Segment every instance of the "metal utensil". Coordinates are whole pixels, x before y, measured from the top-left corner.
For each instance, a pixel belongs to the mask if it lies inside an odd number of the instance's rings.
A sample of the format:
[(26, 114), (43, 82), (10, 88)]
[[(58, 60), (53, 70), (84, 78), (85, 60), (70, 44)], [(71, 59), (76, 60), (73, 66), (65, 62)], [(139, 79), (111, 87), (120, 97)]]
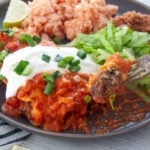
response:
[(136, 59), (136, 60), (132, 66), (131, 69), (128, 74), (127, 78), (127, 82), (134, 82), (147, 76), (150, 74), (150, 55), (146, 55), (141, 57), (140, 57)]

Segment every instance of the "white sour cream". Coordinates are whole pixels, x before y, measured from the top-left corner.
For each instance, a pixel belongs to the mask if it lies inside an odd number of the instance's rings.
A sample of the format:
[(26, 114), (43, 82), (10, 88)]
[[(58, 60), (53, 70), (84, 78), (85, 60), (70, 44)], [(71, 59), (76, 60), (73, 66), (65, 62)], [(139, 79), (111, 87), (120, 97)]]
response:
[[(64, 69), (57, 66), (58, 63), (55, 61), (55, 57), (58, 55), (62, 56), (63, 57), (68, 56), (72, 56), (76, 59), (80, 59), (80, 63), (81, 69), (79, 72), (91, 74), (97, 72), (99, 66), (94, 63), (88, 55), (85, 59), (81, 60), (76, 54), (77, 54), (77, 50), (76, 48), (64, 47), (58, 47), (40, 46), (36, 46), (34, 47), (27, 47), (19, 50), (7, 56), (4, 61), (1, 70), (1, 74), (5, 76), (7, 79), (8, 80), (6, 92), (6, 98), (8, 98), (14, 96), (15, 96), (16, 93), (18, 88), (26, 83), (27, 80), (30, 79), (36, 74), (40, 72), (45, 72), (49, 71), (58, 70), (62, 72), (67, 71), (67, 68), (64, 68)], [(13, 70), (14, 70), (15, 66), (20, 60), (24, 60), (28, 61), (30, 66), (32, 67), (32, 71), (30, 75), (26, 76), (16, 74)], [(45, 54), (46, 54), (50, 56), (51, 58), (50, 62), (48, 63), (42, 60), (42, 55)]]

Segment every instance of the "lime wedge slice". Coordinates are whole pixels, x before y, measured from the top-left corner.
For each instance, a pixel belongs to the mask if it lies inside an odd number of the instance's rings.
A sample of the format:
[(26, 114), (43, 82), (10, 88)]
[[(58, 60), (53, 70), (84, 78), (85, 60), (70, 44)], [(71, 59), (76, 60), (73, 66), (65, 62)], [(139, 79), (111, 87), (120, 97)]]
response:
[(16, 145), (13, 145), (11, 149), (12, 150), (30, 150), (30, 149), (20, 146)]
[(7, 10), (6, 15), (3, 22), (3, 28), (9, 28), (16, 27), (20, 27), (23, 20), (27, 17), (28, 13), (28, 6), (24, 1), (20, 0), (11, 0)]

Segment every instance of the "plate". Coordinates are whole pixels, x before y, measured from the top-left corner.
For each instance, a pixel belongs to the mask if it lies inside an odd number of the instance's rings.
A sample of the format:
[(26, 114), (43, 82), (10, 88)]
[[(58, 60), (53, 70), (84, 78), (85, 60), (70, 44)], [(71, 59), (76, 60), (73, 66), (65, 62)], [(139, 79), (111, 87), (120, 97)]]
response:
[[(45, 131), (39, 128), (32, 126), (26, 119), (22, 118), (18, 119), (18, 118), (11, 117), (2, 113), (1, 107), (3, 102), (5, 101), (5, 86), (4, 84), (0, 82), (0, 118), (2, 118), (4, 119), (11, 124), (12, 124), (20, 128), (30, 131), (30, 132), (42, 135), (53, 136), (65, 137), (78, 138), (84, 138), (105, 137), (112, 136), (120, 134), (125, 133), (143, 126), (150, 122), (150, 113), (147, 113), (145, 119), (141, 120), (143, 121), (135, 122), (131, 122), (125, 125), (110, 132), (103, 134), (90, 134), (74, 133), (74, 134), (69, 131), (63, 132), (64, 133), (59, 133), (47, 131)], [(149, 8), (134, 1), (128, 0), (124, 1), (124, 0), (115, 1), (117, 0), (107, 0), (107, 3), (112, 4), (118, 5), (120, 9), (119, 10), (119, 14), (121, 14), (129, 10), (133, 10), (138, 11), (144, 13), (149, 13), (150, 9)], [(8, 2), (4, 3), (5, 4), (0, 5), (0, 27), (8, 6)], [(24, 0), (26, 1), (28, 0)]]

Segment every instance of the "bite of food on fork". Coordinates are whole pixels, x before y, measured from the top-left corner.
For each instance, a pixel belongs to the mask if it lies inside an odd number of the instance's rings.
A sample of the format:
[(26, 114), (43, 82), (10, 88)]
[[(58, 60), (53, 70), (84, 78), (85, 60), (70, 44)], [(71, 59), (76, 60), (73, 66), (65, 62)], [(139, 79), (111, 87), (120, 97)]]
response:
[(91, 76), (90, 80), (90, 84), (91, 86), (89, 88), (91, 92), (94, 101), (98, 103), (106, 103), (110, 98), (111, 97), (115, 95), (115, 93), (122, 93), (124, 90), (124, 88), (128, 88), (142, 98), (147, 101), (150, 101), (150, 97), (146, 93), (142, 91), (142, 86), (149, 83), (150, 65), (150, 55), (146, 55), (139, 58), (133, 61), (128, 60), (126, 59), (122, 59), (119, 53), (116, 53), (107, 59), (104, 65), (100, 67), (98, 73), (95, 75)]

